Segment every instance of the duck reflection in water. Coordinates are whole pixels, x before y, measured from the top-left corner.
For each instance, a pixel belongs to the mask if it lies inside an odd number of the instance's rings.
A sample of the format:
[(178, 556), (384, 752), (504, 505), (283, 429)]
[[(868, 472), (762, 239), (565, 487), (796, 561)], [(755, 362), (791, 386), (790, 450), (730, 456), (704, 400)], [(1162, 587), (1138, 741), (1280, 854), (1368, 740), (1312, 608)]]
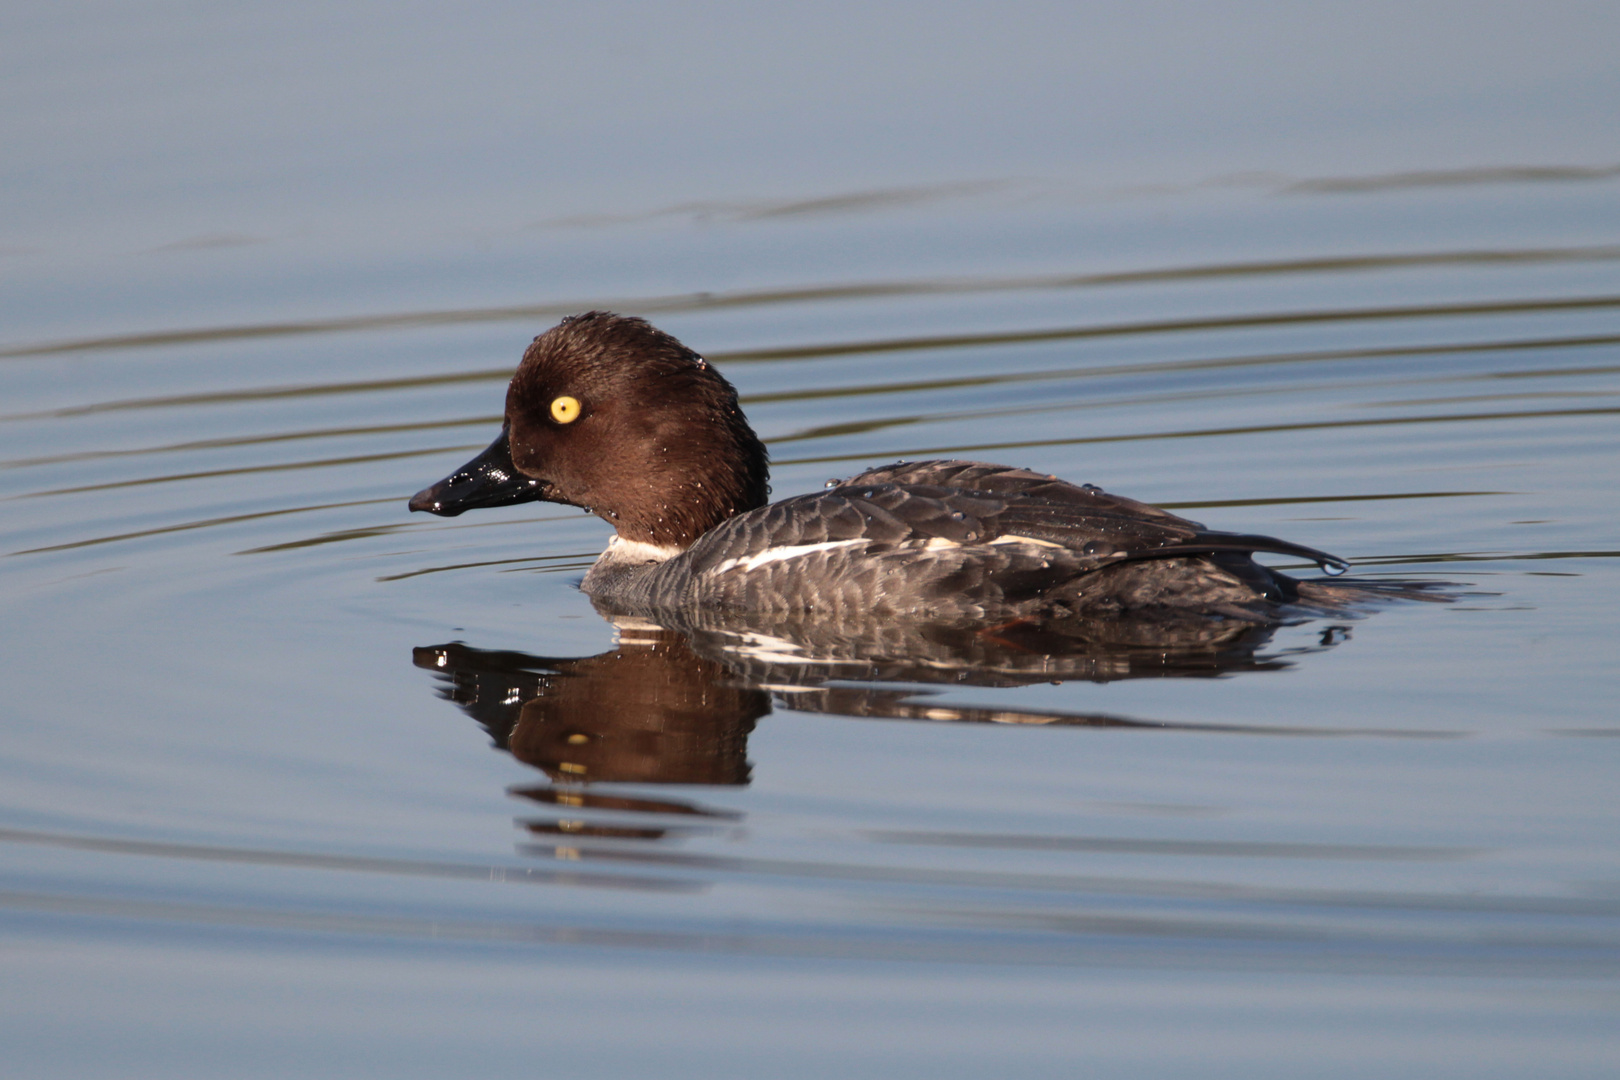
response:
[[(1016, 624), (992, 631), (971, 626), (881, 622), (732, 623), (715, 617), (674, 629), (619, 618), (619, 647), (595, 656), (565, 658), (483, 650), (456, 643), (416, 648), (413, 662), (443, 679), (442, 695), (479, 721), (500, 749), (541, 770), (560, 788), (578, 789), (570, 799), (541, 789), (522, 793), (542, 801), (602, 806), (602, 800), (582, 794), (590, 783), (741, 785), (748, 783), (747, 736), (774, 707), (858, 717), (954, 722), (1151, 728), (1184, 727), (1216, 731), (1247, 730), (1233, 725), (1177, 725), (1088, 713), (943, 704), (931, 686), (1007, 687), (1074, 680), (1101, 682), (1148, 677), (1206, 677), (1286, 669), (1297, 655), (1333, 646), (1349, 634), (1342, 623), (1324, 628), (1315, 644), (1265, 653), (1277, 624), (1198, 621)], [(661, 804), (658, 809), (692, 812), (687, 804)]]

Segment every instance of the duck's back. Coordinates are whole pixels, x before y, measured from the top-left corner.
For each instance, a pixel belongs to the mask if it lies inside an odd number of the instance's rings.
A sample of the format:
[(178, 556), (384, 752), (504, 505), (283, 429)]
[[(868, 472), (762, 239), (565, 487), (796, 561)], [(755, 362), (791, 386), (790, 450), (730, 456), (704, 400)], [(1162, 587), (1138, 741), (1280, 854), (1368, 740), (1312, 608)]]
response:
[(1297, 597), (1294, 580), (1254, 563), (1250, 552), (1271, 551), (1336, 563), (1323, 553), (1270, 538), (1218, 532), (1142, 503), (1023, 469), (966, 461), (924, 461), (874, 469), (817, 493), (794, 497), (729, 519), (704, 535), (683, 554), (645, 570), (588, 577), (586, 591), (614, 608), (649, 612), (698, 606), (775, 613), (873, 614), (946, 619), (1099, 616), (1159, 608), (1254, 618)]

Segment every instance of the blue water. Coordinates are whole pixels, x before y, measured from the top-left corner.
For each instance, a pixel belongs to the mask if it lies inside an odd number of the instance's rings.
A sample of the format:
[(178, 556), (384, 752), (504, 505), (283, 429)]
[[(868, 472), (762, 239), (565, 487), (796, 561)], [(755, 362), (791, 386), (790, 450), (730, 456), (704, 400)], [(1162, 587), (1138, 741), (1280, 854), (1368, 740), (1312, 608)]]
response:
[[(1122, 7), (783, 12), (606, 5), (575, 13), (298, 8), (234, 13), (180, 5), (6, 14), (0, 220), (0, 631), (10, 674), (0, 725), (0, 1033), (11, 1076), (534, 1074), (593, 1076), (1611, 1076), (1619, 1053), (1620, 888), (1613, 618), (1620, 603), (1620, 138), (1613, 13), (1597, 5), (1320, 11)], [(704, 353), (733, 381), (771, 453), (778, 497), (899, 457), (958, 455), (1027, 466), (1171, 508), (1217, 528), (1274, 534), (1350, 558), (1358, 576), (1443, 583), (1450, 599), (1281, 625), (1237, 662), (1188, 671), (1111, 658), (1084, 673), (942, 680), (915, 654), (825, 680), (742, 653), (614, 629), (575, 588), (608, 534), (599, 520), (544, 503), (442, 520), (407, 514), (403, 501), (491, 440), (516, 358), (557, 317), (598, 305), (647, 317)], [(708, 702), (675, 728), (637, 706), (637, 687), (666, 684)], [(559, 693), (589, 704), (543, 717), (528, 705)]]

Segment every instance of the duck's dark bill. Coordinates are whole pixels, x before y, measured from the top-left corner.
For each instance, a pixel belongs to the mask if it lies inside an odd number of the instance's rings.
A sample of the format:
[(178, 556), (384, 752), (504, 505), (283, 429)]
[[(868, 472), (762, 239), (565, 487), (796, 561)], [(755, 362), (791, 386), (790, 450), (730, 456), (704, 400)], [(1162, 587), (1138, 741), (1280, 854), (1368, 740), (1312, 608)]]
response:
[(413, 496), (408, 505), (411, 511), (424, 511), (447, 517), (454, 516), (471, 509), (502, 506), (543, 499), (544, 482), (520, 474), (512, 461), (507, 433), (504, 427), (501, 436), (482, 453), (446, 478)]

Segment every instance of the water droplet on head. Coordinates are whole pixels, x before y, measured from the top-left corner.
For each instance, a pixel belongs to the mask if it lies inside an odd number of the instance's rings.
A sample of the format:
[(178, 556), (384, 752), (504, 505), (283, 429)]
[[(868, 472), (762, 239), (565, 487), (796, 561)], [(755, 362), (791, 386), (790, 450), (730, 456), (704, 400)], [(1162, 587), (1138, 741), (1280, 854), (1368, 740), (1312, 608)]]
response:
[(1342, 560), (1329, 558), (1318, 562), (1319, 568), (1329, 576), (1337, 577), (1342, 575), (1348, 571), (1350, 564)]

